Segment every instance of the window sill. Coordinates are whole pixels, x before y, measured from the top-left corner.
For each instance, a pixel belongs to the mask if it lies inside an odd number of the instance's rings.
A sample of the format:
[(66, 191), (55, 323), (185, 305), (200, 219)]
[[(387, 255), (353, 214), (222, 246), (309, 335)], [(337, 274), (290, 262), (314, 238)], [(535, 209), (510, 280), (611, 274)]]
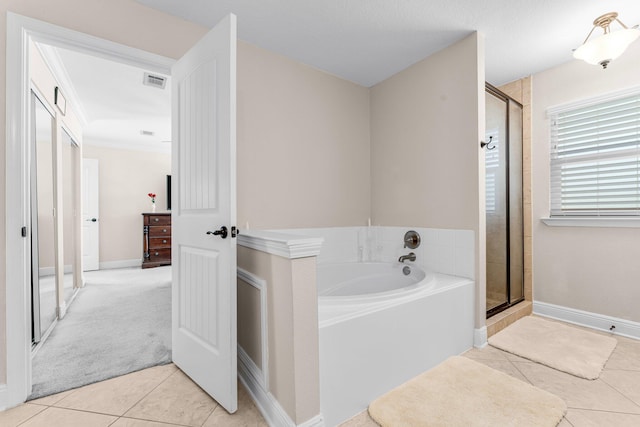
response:
[(635, 217), (631, 218), (627, 217), (623, 218), (584, 217), (555, 217), (551, 218), (541, 218), (541, 220), (545, 225), (555, 227), (592, 227), (615, 228), (640, 228), (640, 217)]

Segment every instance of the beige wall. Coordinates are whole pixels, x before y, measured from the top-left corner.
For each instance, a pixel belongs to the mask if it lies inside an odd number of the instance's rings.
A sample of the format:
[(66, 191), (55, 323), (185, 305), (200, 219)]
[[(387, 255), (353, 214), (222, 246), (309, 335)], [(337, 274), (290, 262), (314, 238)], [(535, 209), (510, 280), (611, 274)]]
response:
[[(475, 230), (476, 249), (484, 246), (484, 216), (480, 214), (480, 202), (484, 200), (484, 157), (478, 145), (484, 134), (484, 53), (482, 36), (476, 33), (393, 76), (371, 89), (372, 220), (375, 225), (397, 226), (408, 225), (435, 228)], [(478, 304), (484, 307), (484, 260), (476, 259), (476, 268)], [(484, 315), (478, 315), (476, 328), (484, 325)]]
[(286, 58), (245, 43), (238, 43), (238, 170), (238, 224), (241, 229), (249, 223), (250, 228), (278, 228), (365, 225), (370, 214), (369, 90)]
[(138, 259), (142, 259), (142, 213), (152, 211), (148, 192), (156, 193), (156, 212), (166, 211), (167, 202), (166, 185), (166, 175), (171, 174), (171, 156), (167, 153), (147, 152), (107, 148), (90, 145), (91, 141), (86, 139), (83, 149), (83, 158), (98, 159), (99, 177), (99, 205), (100, 263), (107, 262)]
[(266, 350), (262, 345), (262, 315), (261, 292), (265, 292), (254, 287), (238, 277), (237, 284), (237, 341), (239, 346), (242, 347), (247, 354), (260, 370), (264, 371), (267, 368), (263, 366), (263, 357)]
[(534, 75), (532, 113), (533, 139), (532, 145), (533, 239), (534, 300), (639, 322), (640, 280), (640, 228), (548, 227), (539, 220), (549, 215), (549, 121), (546, 116), (547, 108), (634, 86), (640, 85), (640, 43), (636, 43), (606, 69), (575, 60), (563, 65)]
[[(238, 266), (266, 281), (267, 297), (267, 306), (269, 390), (276, 398), (282, 407), (296, 424), (301, 424), (320, 413), (319, 376), (318, 321), (316, 286), (316, 263), (315, 258), (288, 259), (244, 247), (238, 246)], [(239, 336), (256, 337), (256, 331), (250, 329), (256, 325), (238, 323)], [(252, 305), (249, 295), (238, 294), (239, 306), (245, 308)], [(252, 358), (259, 367), (261, 361)]]

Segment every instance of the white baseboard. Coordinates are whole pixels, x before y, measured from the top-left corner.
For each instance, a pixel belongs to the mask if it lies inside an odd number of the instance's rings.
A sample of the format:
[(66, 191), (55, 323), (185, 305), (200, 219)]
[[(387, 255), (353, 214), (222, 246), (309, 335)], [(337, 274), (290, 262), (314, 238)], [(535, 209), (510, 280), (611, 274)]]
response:
[(7, 406), (8, 396), (8, 392), (7, 385), (5, 384), (1, 384), (0, 387), (0, 412), (5, 411), (3, 410), (9, 409)]
[[(640, 340), (640, 323), (632, 321), (580, 310), (548, 303), (533, 301), (533, 313), (542, 316), (564, 321), (570, 323), (623, 336)], [(612, 325), (616, 328), (611, 329)]]
[[(39, 275), (42, 277), (51, 276), (55, 274), (55, 267), (42, 267), (40, 268), (39, 269)], [(64, 268), (64, 274), (68, 274), (73, 272), (73, 266), (71, 265), (65, 265)]]
[[(324, 421), (322, 415), (320, 414), (298, 425), (292, 420), (273, 395), (267, 390), (265, 390), (258, 379), (261, 376), (251, 369), (251, 363), (247, 364), (247, 361), (252, 362), (248, 357), (238, 357), (238, 375), (241, 381), (254, 401), (257, 407), (270, 427), (324, 427)], [(239, 346), (238, 348), (238, 355), (247, 354)]]
[(473, 344), (475, 348), (484, 348), (487, 344), (487, 330), (486, 326), (481, 327), (483, 328), (478, 328), (474, 329), (474, 336), (473, 338), (474, 342)]
[(112, 269), (126, 268), (135, 267), (139, 267), (143, 264), (141, 259), (129, 259), (127, 260), (121, 260), (105, 262), (99, 262), (99, 270)]
[(63, 301), (61, 305), (56, 309), (58, 318), (61, 319), (66, 315), (67, 310), (67, 306), (66, 302)]

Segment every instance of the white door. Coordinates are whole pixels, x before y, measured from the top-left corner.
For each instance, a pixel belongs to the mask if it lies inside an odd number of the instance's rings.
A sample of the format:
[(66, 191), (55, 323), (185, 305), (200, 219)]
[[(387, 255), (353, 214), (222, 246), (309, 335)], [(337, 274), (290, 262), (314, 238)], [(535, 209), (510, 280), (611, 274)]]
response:
[[(172, 340), (173, 362), (230, 413), (237, 410), (236, 255), (235, 223), (236, 215), (236, 16), (229, 15), (195, 45), (172, 69), (172, 148), (172, 175), (179, 177), (172, 182), (172, 263), (173, 277), (172, 300)], [(211, 234), (225, 226), (227, 233)]]
[(82, 190), (82, 233), (83, 271), (99, 270), (99, 205), (98, 198), (99, 194), (98, 179), (98, 159), (82, 159), (82, 180), (81, 184)]

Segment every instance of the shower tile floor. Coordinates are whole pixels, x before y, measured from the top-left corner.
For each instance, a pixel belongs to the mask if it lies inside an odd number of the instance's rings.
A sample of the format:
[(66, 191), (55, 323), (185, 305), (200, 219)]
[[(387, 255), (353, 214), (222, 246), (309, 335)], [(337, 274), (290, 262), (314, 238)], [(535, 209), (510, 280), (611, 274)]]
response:
[[(15, 408), (0, 413), (0, 425), (4, 427), (25, 426), (67, 427), (108, 426), (118, 427), (221, 426), (268, 426), (244, 388), (239, 384), (239, 410), (231, 416), (172, 364), (148, 369), (32, 401)], [(557, 395), (567, 402), (568, 412), (560, 427), (610, 427), (640, 426), (640, 341), (616, 336), (618, 344), (599, 379), (591, 381), (572, 376), (491, 347), (469, 350), (465, 356)], [(378, 426), (365, 412), (342, 424), (342, 427), (359, 427)]]

